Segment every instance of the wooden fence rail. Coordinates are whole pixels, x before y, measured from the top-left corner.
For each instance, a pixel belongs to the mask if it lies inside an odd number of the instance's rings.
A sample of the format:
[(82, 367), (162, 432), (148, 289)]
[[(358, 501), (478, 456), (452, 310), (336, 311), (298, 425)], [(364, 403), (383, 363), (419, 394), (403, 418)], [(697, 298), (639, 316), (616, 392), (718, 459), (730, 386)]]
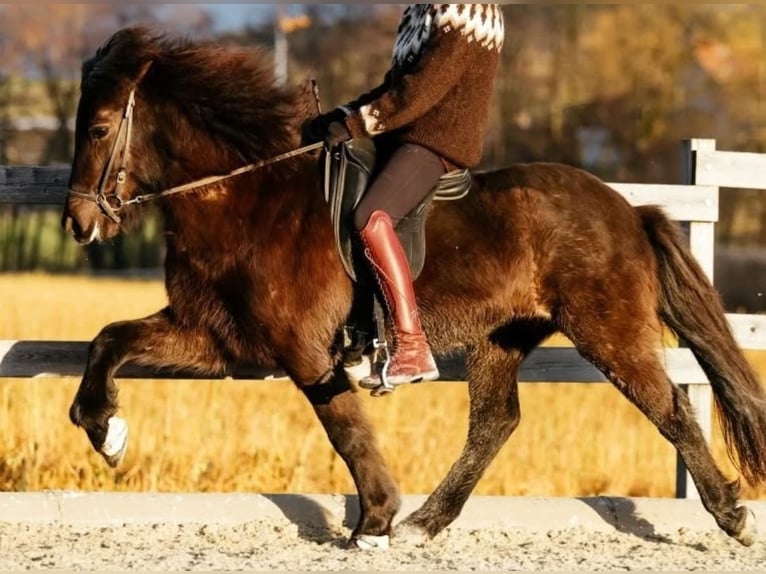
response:
[[(684, 185), (610, 184), (633, 205), (659, 205), (671, 218), (688, 224), (690, 245), (693, 253), (712, 280), (713, 274), (714, 244), (714, 228), (719, 212), (719, 187), (766, 189), (766, 154), (716, 151), (715, 140), (689, 140), (684, 142), (685, 180)], [(57, 341), (0, 341), (0, 377), (32, 378), (50, 376), (81, 376), (87, 351), (87, 342)], [(0, 204), (63, 205), (69, 169), (62, 167), (18, 167), (0, 166)], [(519, 380), (523, 382), (605, 382), (603, 375), (572, 348), (543, 347), (534, 351), (522, 365)], [(708, 381), (689, 349), (681, 347), (658, 349), (671, 380), (686, 389), (708, 442), (712, 433), (712, 395)], [(727, 314), (738, 344), (745, 349), (766, 350), (766, 316), (738, 314)], [(204, 378), (220, 378), (274, 380), (287, 378), (283, 372), (257, 365), (235, 365), (226, 373), (211, 373)], [(117, 374), (124, 378), (203, 378), (198, 374), (180, 371), (158, 371), (127, 364)], [(462, 354), (437, 357), (442, 381), (460, 381), (465, 379), (465, 366)], [(696, 490), (679, 459), (677, 474), (676, 494), (680, 497), (698, 497)]]
[(9, 204), (44, 205), (63, 206), (70, 169), (66, 167), (56, 167), (0, 166), (0, 203)]
[[(88, 342), (64, 341), (0, 340), (0, 377), (25, 378), (82, 376), (87, 354)], [(569, 347), (542, 347), (532, 352), (521, 367), (519, 379), (524, 382), (608, 382), (599, 370), (580, 356), (576, 349)], [(173, 370), (159, 370), (126, 363), (117, 373), (118, 377), (131, 379), (152, 378), (201, 379), (222, 378), (260, 380), (272, 380), (287, 379), (286, 374), (279, 369), (258, 365), (233, 365), (228, 372), (201, 374), (193, 371)], [(659, 351), (670, 377), (677, 385), (709, 385), (705, 375), (689, 350), (680, 348), (668, 348)], [(437, 356), (440, 373), (440, 381), (464, 381), (466, 377), (465, 363), (462, 353)]]

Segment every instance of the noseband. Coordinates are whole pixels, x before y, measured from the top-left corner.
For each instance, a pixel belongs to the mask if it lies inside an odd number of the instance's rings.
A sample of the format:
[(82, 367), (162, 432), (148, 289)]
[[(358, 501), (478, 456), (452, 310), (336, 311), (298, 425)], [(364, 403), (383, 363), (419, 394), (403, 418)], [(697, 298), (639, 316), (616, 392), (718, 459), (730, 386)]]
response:
[[(84, 193), (69, 189), (68, 195), (97, 203), (102, 212), (115, 223), (120, 224), (122, 219), (117, 212), (130, 205), (144, 203), (148, 201), (177, 194), (207, 186), (232, 177), (253, 171), (259, 168), (324, 147), (323, 141), (301, 147), (278, 155), (271, 158), (243, 166), (225, 174), (206, 177), (189, 183), (166, 189), (160, 192), (140, 195), (126, 200), (122, 199), (120, 191), (127, 178), (127, 165), (129, 156), (135, 101), (135, 87), (130, 93), (108, 160), (100, 177), (98, 190), (96, 194)], [(114, 189), (110, 194), (105, 192), (109, 178), (117, 155), (120, 151), (120, 142), (123, 138), (121, 163), (116, 175), (116, 181)]]

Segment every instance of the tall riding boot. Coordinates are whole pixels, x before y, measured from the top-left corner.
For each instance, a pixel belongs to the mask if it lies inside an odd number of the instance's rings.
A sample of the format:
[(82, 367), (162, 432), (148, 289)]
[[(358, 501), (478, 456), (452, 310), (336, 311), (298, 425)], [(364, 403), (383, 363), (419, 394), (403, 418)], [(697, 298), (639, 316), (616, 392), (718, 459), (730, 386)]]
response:
[[(392, 385), (438, 379), (439, 373), (420, 322), (408, 261), (389, 215), (383, 211), (377, 209), (371, 215), (366, 225), (359, 233), (365, 248), (365, 255), (379, 284), (385, 310), (392, 325), (393, 350), (385, 378)], [(380, 375), (373, 375), (362, 380), (359, 385), (364, 388), (378, 388), (382, 383)]]

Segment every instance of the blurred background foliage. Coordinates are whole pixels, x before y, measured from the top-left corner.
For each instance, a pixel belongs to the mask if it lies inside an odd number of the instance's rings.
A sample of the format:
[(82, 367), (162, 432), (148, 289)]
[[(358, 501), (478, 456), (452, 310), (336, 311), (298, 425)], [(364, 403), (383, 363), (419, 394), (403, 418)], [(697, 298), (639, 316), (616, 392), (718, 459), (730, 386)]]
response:
[[(517, 161), (561, 161), (586, 168), (608, 181), (681, 183), (680, 140), (691, 137), (717, 139), (719, 149), (766, 152), (766, 7), (762, 4), (667, 4), (557, 5), (540, 3), (505, 5), (506, 36), (482, 167), (494, 167)], [(324, 109), (343, 103), (378, 83), (386, 70), (402, 5), (251, 5), (252, 17), (221, 27), (225, 7), (200, 4), (19, 4), (0, 5), (0, 165), (68, 165), (72, 154), (72, 120), (77, 103), (80, 66), (110, 34), (123, 25), (147, 22), (162, 30), (216, 38), (226, 43), (272, 48), (278, 73), (292, 83), (318, 78)], [(106, 245), (82, 249), (66, 239), (58, 228), (58, 210), (0, 205), (0, 270), (96, 270), (157, 268), (162, 262), (162, 231), (155, 214), (149, 213), (141, 230)], [(766, 203), (759, 192), (728, 190), (722, 196), (721, 223), (716, 227), (719, 245), (760, 256), (766, 241)]]

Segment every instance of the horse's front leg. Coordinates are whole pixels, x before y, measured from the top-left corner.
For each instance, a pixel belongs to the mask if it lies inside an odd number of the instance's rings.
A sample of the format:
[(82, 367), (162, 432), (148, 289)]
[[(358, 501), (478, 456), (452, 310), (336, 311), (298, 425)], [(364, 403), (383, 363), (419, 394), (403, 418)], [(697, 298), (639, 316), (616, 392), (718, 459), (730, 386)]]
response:
[[(359, 497), (360, 517), (351, 537), (351, 543), (364, 550), (383, 549), (388, 547), (393, 518), (401, 505), (398, 490), (378, 448), (373, 431), (364, 413), (358, 396), (341, 364), (337, 362), (323, 373), (306, 368), (291, 372), (291, 376), (308, 399), (325, 430), (332, 445), (347, 466), (354, 481)], [(330, 363), (329, 358), (309, 362), (313, 366)]]
[(198, 332), (183, 329), (174, 322), (171, 310), (166, 309), (142, 319), (117, 322), (105, 326), (90, 344), (84, 375), (69, 412), (71, 421), (84, 429), (95, 449), (114, 467), (122, 460), (126, 448), (127, 428), (123, 420), (114, 416), (117, 410), (117, 389), (113, 377), (117, 370), (125, 363), (132, 360), (144, 365), (162, 367), (180, 367), (210, 371), (220, 370), (223, 366), (221, 359), (209, 338)]

